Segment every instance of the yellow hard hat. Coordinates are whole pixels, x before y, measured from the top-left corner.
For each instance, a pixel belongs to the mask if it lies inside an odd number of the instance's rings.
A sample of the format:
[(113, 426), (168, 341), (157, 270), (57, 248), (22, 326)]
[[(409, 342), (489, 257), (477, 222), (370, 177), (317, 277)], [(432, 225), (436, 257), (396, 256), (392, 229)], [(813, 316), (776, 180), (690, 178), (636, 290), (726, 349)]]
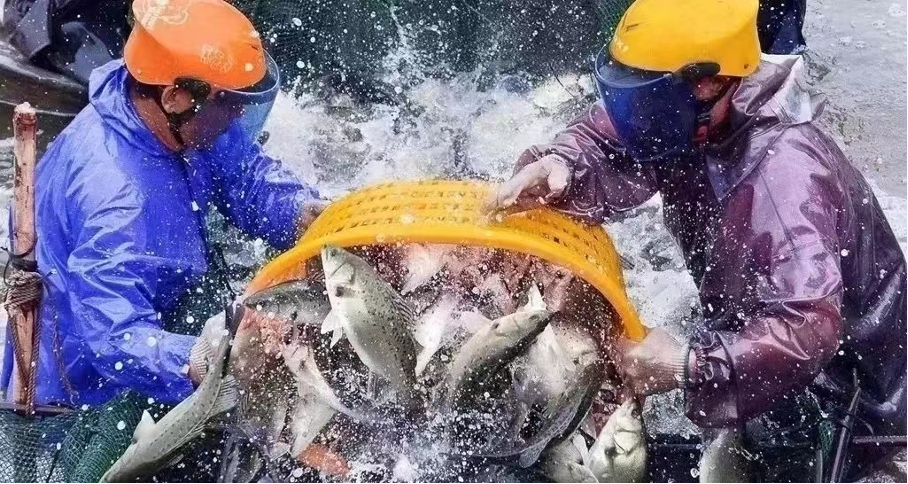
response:
[(609, 46), (609, 51), (613, 59), (629, 67), (656, 72), (676, 72), (688, 65), (696, 63), (714, 63), (720, 66), (719, 76), (746, 77), (757, 69), (760, 59), (760, 49), (757, 28), (758, 0), (636, 0), (627, 10), (619, 23)]

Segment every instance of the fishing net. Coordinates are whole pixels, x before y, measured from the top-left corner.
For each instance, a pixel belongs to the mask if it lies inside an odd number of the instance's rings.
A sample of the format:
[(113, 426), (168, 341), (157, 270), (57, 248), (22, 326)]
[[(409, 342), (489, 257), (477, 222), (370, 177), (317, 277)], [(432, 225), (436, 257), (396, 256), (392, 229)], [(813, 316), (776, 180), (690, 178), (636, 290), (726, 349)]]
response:
[(422, 75), (450, 75), (457, 72), (478, 71), (492, 77), (501, 74), (521, 73), (544, 78), (557, 71), (584, 71), (589, 68), (588, 60), (610, 37), (621, 16), (633, 0), (534, 0), (517, 2), (504, 0), (235, 0), (234, 4), (251, 18), (277, 61), (286, 80), (307, 82), (334, 71), (362, 75), (388, 70), (395, 72), (414, 69)]
[(133, 394), (126, 394), (104, 405), (80, 411), (50, 416), (25, 417), (10, 410), (0, 410), (0, 482), (96, 482), (129, 445), (133, 430), (138, 423), (143, 410), (150, 407), (146, 401)]

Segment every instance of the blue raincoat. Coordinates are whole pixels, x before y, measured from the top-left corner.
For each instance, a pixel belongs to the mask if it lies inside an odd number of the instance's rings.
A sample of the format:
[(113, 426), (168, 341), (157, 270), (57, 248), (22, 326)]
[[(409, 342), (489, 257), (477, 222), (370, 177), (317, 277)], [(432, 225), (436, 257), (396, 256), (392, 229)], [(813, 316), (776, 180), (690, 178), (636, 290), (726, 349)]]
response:
[[(164, 332), (160, 315), (174, 309), (186, 291), (198, 283), (207, 270), (204, 217), (211, 204), (248, 235), (262, 238), (280, 250), (293, 245), (302, 203), (319, 195), (261, 152), (260, 146), (239, 142), (241, 132), (234, 126), (221, 136), (210, 150), (176, 154), (168, 150), (147, 128), (134, 109), (126, 87), (127, 72), (122, 61), (113, 61), (94, 71), (89, 84), (90, 103), (55, 140), (37, 167), (36, 200), (38, 242), (37, 259), (46, 287), (40, 318), (41, 340), (37, 393), (38, 403), (99, 404), (130, 388), (164, 403), (177, 403), (194, 391), (187, 374), (189, 352), (197, 337)], [(3, 383), (5, 388), (10, 378), (12, 350), (7, 347)], [(70, 394), (63, 382), (63, 373), (76, 393)]]

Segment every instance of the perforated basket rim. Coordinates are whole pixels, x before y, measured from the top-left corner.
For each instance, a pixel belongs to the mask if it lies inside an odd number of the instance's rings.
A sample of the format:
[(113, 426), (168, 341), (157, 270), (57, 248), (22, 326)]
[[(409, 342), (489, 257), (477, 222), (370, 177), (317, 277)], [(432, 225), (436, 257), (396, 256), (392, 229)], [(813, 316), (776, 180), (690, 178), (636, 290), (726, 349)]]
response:
[[(502, 220), (481, 224), (475, 223), (483, 218), (476, 213), (464, 212), (463, 219), (471, 219), (472, 223), (447, 223), (416, 220), (409, 224), (396, 223), (367, 225), (335, 231), (325, 231), (338, 225), (332, 218), (341, 212), (383, 190), (393, 190), (399, 194), (394, 200), (407, 201), (406, 192), (443, 190), (470, 191), (473, 199), (488, 191), (489, 186), (478, 182), (449, 181), (403, 182), (384, 183), (361, 189), (334, 202), (312, 225), (296, 246), (268, 263), (253, 279), (246, 291), (247, 296), (266, 288), (289, 280), (305, 277), (306, 262), (319, 255), (321, 248), (326, 245), (342, 247), (416, 243), (470, 245), (507, 250), (530, 255), (566, 268), (598, 290), (614, 308), (621, 320), (626, 336), (634, 340), (641, 340), (646, 332), (626, 294), (619, 259), (610, 238), (603, 228), (584, 226), (563, 215), (548, 209), (541, 209), (506, 217)], [(580, 254), (568, 246), (520, 230), (519, 225), (540, 221), (563, 224), (588, 234), (598, 242), (604, 242), (602, 250), (610, 260), (591, 262), (588, 254)], [(375, 227), (381, 227), (380, 234)]]

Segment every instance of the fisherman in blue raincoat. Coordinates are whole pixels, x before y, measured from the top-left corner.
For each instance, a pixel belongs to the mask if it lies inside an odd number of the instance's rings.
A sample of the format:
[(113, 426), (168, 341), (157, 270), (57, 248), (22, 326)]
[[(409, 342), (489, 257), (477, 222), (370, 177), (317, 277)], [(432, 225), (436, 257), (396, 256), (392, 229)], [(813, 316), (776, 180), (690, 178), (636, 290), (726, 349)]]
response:
[[(209, 317), (180, 310), (193, 295), (227, 289), (212, 283), (212, 265), (217, 262), (206, 239), (206, 214), (212, 206), (249, 236), (262, 238), (278, 249), (289, 248), (322, 207), (317, 190), (300, 182), (277, 161), (263, 154), (256, 140), (280, 86), (277, 69), (249, 20), (223, 0), (186, 0), (161, 3), (148, 0), (137, 0), (133, 6), (136, 22), (125, 48), (124, 59), (111, 62), (93, 71), (89, 87), (90, 103), (54, 141), (38, 164), (36, 187), (37, 263), (46, 285), (40, 315), (40, 347), (37, 377), (37, 403), (76, 406), (101, 404), (129, 390), (164, 403), (177, 403), (191, 394), (203, 371), (210, 346), (199, 337), (200, 323), (185, 335), (167, 330)], [(7, 347), (2, 388), (10, 385), (13, 352)]]

